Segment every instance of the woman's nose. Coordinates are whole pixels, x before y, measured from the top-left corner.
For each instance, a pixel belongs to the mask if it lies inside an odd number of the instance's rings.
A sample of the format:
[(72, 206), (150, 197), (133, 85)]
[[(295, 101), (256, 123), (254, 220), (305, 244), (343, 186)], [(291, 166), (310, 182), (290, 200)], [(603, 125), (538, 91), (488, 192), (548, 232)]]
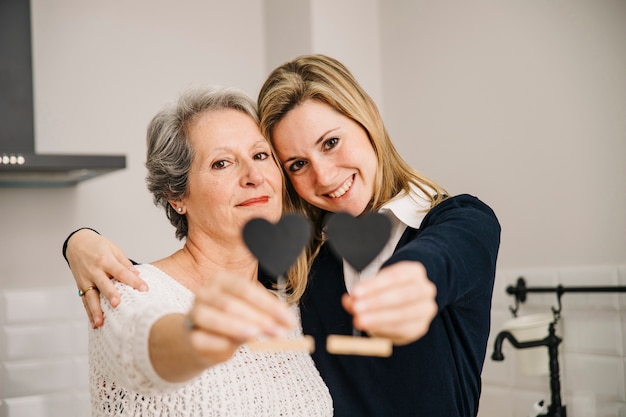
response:
[(244, 186), (251, 186), (249, 185), (257, 186), (261, 184), (265, 181), (265, 176), (261, 168), (254, 163), (256, 161), (250, 161), (245, 163), (243, 169), (242, 181)]
[(335, 177), (335, 168), (332, 163), (320, 160), (316, 160), (314, 161), (310, 161), (310, 167), (314, 177), (313, 179), (315, 184), (322, 186), (327, 186), (332, 184)]

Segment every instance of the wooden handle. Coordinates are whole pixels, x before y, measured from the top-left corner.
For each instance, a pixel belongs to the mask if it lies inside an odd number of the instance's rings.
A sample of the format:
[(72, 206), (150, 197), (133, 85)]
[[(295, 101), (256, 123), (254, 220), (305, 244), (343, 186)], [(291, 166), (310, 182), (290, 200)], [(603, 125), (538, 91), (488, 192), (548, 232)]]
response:
[(339, 335), (331, 335), (327, 337), (327, 344), (326, 348), (329, 353), (335, 354), (352, 355), (369, 356), (388, 357), (392, 354), (393, 346), (391, 340), (384, 338), (378, 338), (374, 337), (370, 338)]
[(288, 350), (305, 351), (311, 353), (314, 351), (314, 339), (310, 336), (306, 335), (302, 337), (295, 339), (276, 338), (270, 339), (253, 341), (248, 343), (250, 350), (255, 351), (290, 351)]

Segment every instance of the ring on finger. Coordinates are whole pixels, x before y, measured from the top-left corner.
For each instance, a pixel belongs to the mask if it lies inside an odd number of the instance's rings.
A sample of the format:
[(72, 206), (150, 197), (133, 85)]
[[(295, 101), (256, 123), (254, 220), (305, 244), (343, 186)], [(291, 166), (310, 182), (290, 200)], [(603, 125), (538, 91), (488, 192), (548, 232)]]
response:
[(79, 289), (78, 291), (78, 295), (79, 297), (83, 297), (87, 292), (91, 290), (96, 290), (97, 292), (98, 288), (96, 286), (92, 285), (84, 290)]
[(192, 331), (196, 329), (197, 326), (195, 324), (190, 316), (191, 315), (186, 315), (184, 319), (184, 326), (188, 331)]

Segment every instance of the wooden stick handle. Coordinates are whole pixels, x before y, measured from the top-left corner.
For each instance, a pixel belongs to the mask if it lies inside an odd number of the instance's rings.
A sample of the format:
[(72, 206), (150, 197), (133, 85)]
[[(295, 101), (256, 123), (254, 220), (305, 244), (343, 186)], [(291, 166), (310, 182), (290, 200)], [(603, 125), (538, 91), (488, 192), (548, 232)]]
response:
[(286, 351), (290, 350), (305, 351), (311, 353), (313, 352), (315, 347), (314, 340), (311, 336), (306, 335), (302, 337), (295, 339), (275, 338), (263, 340), (256, 340), (248, 343), (249, 348), (253, 351)]
[(339, 335), (331, 335), (327, 337), (327, 344), (326, 348), (328, 352), (334, 354), (353, 355), (368, 356), (389, 357), (392, 353), (393, 345), (390, 339), (373, 337), (372, 338), (364, 337), (359, 337)]

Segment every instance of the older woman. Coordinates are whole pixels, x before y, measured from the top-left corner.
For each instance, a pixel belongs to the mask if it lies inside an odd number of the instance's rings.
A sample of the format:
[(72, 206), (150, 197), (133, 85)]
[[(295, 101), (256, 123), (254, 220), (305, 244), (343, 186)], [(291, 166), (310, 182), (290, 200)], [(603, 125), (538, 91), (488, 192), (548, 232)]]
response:
[(115, 287), (125, 300), (115, 308), (102, 296), (101, 303), (107, 320), (101, 328), (89, 330), (90, 387), (93, 416), (332, 416), (332, 403), (328, 391), (307, 352), (256, 352), (249, 349), (246, 342), (257, 337), (300, 336), (301, 331), (294, 299), (306, 270), (294, 267), (289, 276), (292, 292), (291, 306), (260, 285), (258, 264), (243, 242), (241, 232), (243, 225), (252, 218), (261, 217), (275, 223), (281, 215), (283, 200), (283, 178), (267, 142), (260, 133), (254, 102), (241, 92), (228, 89), (192, 90), (182, 96), (176, 105), (166, 108), (155, 116), (148, 128), (147, 183), (156, 204), (163, 207), (179, 239), (186, 239), (181, 249), (163, 259), (137, 266), (140, 276), (150, 286), (150, 291), (140, 292), (118, 282)]

